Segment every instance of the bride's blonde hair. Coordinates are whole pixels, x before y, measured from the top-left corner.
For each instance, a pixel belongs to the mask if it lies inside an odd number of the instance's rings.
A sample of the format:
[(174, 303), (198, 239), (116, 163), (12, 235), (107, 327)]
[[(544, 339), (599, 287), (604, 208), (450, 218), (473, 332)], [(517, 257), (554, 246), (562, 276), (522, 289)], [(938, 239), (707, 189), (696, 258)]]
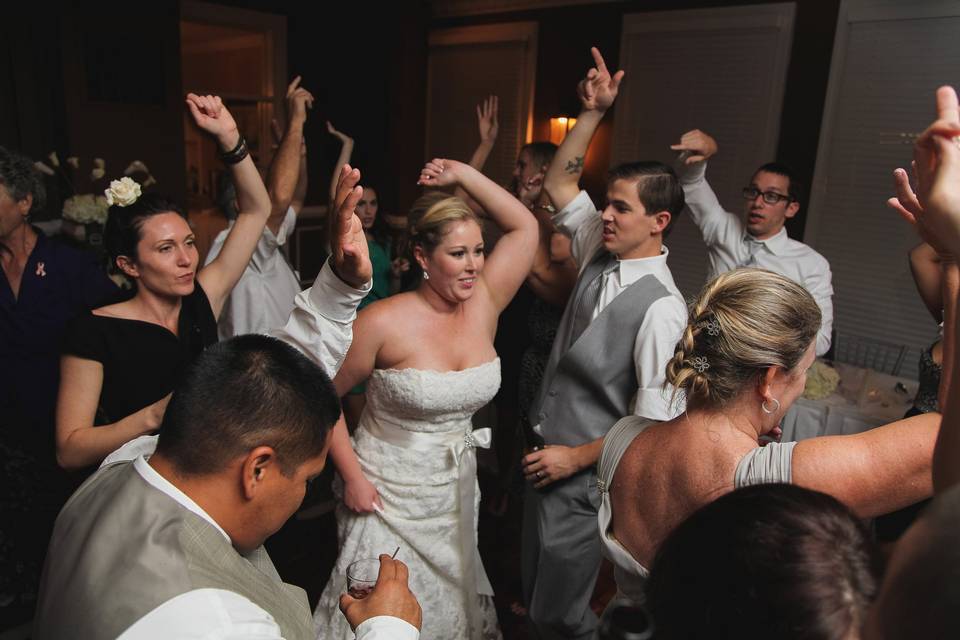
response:
[(430, 192), (418, 199), (413, 205), (408, 215), (408, 224), (410, 241), (413, 246), (419, 246), (425, 253), (429, 254), (439, 245), (447, 231), (449, 224), (460, 221), (471, 220), (482, 228), (482, 222), (469, 206), (461, 198), (440, 192)]

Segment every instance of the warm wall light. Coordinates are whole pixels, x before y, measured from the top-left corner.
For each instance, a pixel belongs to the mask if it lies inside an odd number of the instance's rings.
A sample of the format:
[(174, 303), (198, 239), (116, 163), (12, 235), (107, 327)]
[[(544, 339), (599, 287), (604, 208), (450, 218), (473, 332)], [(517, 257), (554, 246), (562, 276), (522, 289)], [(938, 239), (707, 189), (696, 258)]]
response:
[(564, 116), (550, 117), (550, 130), (549, 141), (557, 145), (561, 144), (565, 136), (573, 127), (576, 123), (576, 118), (572, 118)]

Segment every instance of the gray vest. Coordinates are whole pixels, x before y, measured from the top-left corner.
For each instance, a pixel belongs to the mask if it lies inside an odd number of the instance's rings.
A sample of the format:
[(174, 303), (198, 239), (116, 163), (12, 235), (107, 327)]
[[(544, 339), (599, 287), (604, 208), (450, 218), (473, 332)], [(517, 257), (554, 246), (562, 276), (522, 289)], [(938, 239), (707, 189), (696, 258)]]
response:
[(102, 468), (71, 497), (57, 518), (42, 578), (33, 637), (39, 640), (60, 639), (105, 640), (115, 638), (152, 610), (174, 597), (197, 588), (227, 589), (248, 599), (274, 617), (286, 640), (316, 640), (306, 593), (298, 587), (283, 583), (262, 546), (246, 557), (241, 556), (215, 527), (142, 479), (131, 462), (121, 462)]
[(613, 257), (602, 249), (581, 273), (562, 317), (546, 368), (537, 401), (531, 406), (530, 424), (539, 424), (546, 443), (570, 446), (578, 446), (603, 437), (616, 422), (628, 413), (628, 404), (637, 391), (637, 378), (633, 352), (636, 337), (650, 305), (671, 293), (654, 275), (644, 276), (621, 292), (595, 319), (589, 321), (597, 302), (604, 269), (612, 264)]

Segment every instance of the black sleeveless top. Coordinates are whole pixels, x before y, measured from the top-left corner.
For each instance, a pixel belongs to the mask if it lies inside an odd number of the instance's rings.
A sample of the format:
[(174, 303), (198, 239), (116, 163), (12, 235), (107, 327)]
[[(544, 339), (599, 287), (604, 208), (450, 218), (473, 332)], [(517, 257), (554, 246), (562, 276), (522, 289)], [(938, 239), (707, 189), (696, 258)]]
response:
[(216, 319), (204, 291), (198, 281), (192, 293), (182, 298), (177, 336), (162, 326), (144, 321), (101, 316), (88, 312), (77, 317), (68, 326), (64, 342), (63, 353), (101, 362), (103, 366), (103, 382), (95, 425), (113, 423), (161, 399), (172, 391), (181, 377), (183, 371), (205, 348), (218, 341)]

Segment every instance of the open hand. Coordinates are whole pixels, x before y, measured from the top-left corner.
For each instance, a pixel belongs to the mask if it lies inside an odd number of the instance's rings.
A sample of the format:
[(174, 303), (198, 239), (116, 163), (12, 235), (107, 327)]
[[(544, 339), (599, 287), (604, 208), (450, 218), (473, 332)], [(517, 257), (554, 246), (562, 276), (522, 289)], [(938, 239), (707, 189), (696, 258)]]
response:
[(525, 479), (538, 489), (568, 477), (580, 471), (584, 467), (580, 463), (577, 448), (558, 445), (548, 445), (525, 456), (522, 461)]
[(680, 143), (671, 145), (670, 149), (687, 154), (683, 161), (685, 165), (690, 165), (696, 163), (705, 161), (717, 152), (718, 146), (715, 139), (702, 131), (696, 129), (684, 133), (681, 138)]
[(312, 94), (307, 90), (299, 86), (301, 81), (301, 76), (297, 75), (288, 86), (286, 95), (287, 111), (290, 122), (302, 125), (305, 121), (307, 116), (307, 110), (312, 109), (314, 98)]
[(491, 95), (476, 107), (480, 139), (482, 143), (493, 144), (498, 134), (499, 129), (498, 118), (498, 96)]
[(359, 185), (360, 171), (345, 164), (341, 171), (337, 186), (335, 198), (335, 210), (331, 215), (335, 215), (333, 240), (331, 244), (332, 254), (332, 266), (336, 275), (355, 288), (360, 288), (372, 278), (372, 266), (370, 261), (368, 248), (361, 222), (354, 212), (363, 192)]
[(584, 110), (606, 111), (613, 103), (618, 93), (620, 83), (626, 73), (621, 69), (611, 76), (602, 56), (596, 47), (592, 47), (591, 52), (596, 66), (589, 70), (585, 79), (580, 82), (577, 89), (582, 106)]
[(897, 196), (888, 200), (888, 204), (916, 228), (922, 239), (927, 242), (943, 257), (955, 254), (960, 247), (960, 151), (955, 140), (960, 133), (960, 109), (955, 91), (950, 87), (941, 87), (937, 92), (937, 119), (917, 140), (914, 151), (914, 160), (912, 166), (917, 184), (916, 192), (912, 189), (906, 170), (896, 169), (894, 175)]
[(408, 586), (408, 569), (402, 561), (392, 559), (385, 553), (379, 556), (381, 565), (377, 581), (372, 592), (365, 598), (358, 600), (345, 593), (340, 598), (340, 609), (346, 618), (352, 630), (368, 619), (378, 616), (392, 616), (408, 622), (419, 630), (422, 624), (422, 612), (419, 604)]
[(219, 96), (208, 95), (202, 96), (191, 93), (186, 96), (186, 103), (197, 126), (217, 139), (222, 151), (229, 151), (234, 149), (239, 141), (239, 134), (235, 120), (222, 102)]

